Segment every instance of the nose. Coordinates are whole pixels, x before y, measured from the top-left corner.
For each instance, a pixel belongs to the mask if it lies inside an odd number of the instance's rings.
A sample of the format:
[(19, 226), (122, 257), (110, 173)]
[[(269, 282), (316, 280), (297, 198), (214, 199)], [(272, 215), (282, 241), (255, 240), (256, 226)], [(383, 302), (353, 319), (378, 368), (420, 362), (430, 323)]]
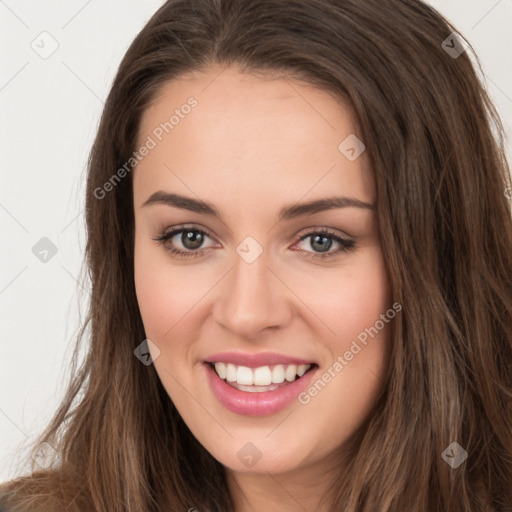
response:
[(293, 315), (292, 294), (276, 271), (270, 268), (265, 250), (255, 261), (249, 263), (235, 253), (233, 261), (233, 267), (218, 286), (213, 311), (213, 315), (216, 322), (236, 337), (251, 341), (260, 340), (268, 333), (284, 327), (290, 323)]

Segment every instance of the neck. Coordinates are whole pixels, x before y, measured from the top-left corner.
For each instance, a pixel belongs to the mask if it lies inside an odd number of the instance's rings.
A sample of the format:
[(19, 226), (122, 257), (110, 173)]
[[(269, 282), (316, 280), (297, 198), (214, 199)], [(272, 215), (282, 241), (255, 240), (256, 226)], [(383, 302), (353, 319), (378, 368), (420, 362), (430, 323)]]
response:
[(263, 473), (246, 473), (234, 472), (228, 469), (226, 475), (229, 491), (233, 499), (235, 512), (259, 512), (263, 509), (267, 512), (302, 512), (306, 511), (327, 512), (331, 511), (328, 495), (330, 481), (325, 475), (334, 475), (336, 467), (339, 463), (339, 458), (336, 465), (331, 463), (328, 470), (325, 461), (306, 467), (279, 474)]

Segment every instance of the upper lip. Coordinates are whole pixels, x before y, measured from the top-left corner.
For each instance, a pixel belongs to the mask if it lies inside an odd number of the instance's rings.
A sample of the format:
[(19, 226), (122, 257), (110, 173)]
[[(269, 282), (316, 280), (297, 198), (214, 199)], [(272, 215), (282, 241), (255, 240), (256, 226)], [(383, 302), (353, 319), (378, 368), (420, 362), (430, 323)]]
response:
[(238, 366), (245, 366), (254, 368), (268, 365), (287, 364), (293, 364), (297, 365), (308, 364), (315, 364), (312, 361), (273, 352), (251, 353), (235, 352), (220, 352), (212, 355), (205, 359), (206, 362), (214, 363), (217, 362), (231, 363)]

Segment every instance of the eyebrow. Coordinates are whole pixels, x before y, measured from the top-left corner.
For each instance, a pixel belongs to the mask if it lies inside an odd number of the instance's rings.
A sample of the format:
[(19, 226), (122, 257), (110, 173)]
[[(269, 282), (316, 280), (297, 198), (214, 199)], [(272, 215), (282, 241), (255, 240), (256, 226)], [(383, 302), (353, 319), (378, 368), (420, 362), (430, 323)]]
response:
[[(333, 209), (351, 207), (366, 209), (374, 211), (376, 209), (375, 205), (354, 198), (342, 197), (331, 197), (285, 206), (280, 211), (278, 217), (280, 221), (287, 220), (320, 212)], [(220, 219), (221, 215), (214, 205), (204, 201), (160, 190), (154, 193), (145, 201), (141, 207), (144, 207), (156, 204), (162, 204), (188, 210)]]

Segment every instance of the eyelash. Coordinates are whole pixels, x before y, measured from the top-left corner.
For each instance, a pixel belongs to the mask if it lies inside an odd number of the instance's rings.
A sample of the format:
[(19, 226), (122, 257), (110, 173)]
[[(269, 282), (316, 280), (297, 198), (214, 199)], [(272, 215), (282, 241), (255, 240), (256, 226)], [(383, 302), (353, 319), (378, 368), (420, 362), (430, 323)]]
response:
[[(306, 239), (314, 235), (319, 235), (332, 239), (341, 245), (336, 251), (321, 253), (313, 253), (306, 251), (308, 254), (307, 258), (324, 260), (332, 257), (344, 252), (348, 252), (355, 248), (355, 242), (341, 237), (329, 229), (326, 228), (315, 231), (310, 231), (301, 236), (295, 243), (301, 242)], [(208, 232), (202, 229), (186, 227), (176, 227), (170, 231), (161, 233), (157, 238), (151, 238), (156, 242), (164, 246), (165, 249), (179, 258), (196, 258), (203, 255), (206, 249), (200, 249), (193, 251), (181, 251), (174, 247), (166, 246), (165, 243), (179, 233), (193, 232), (212, 238)]]
[[(340, 247), (335, 251), (323, 253), (313, 253), (306, 251), (308, 254), (307, 258), (325, 260), (341, 253), (345, 253), (353, 250), (356, 246), (354, 241), (342, 238), (334, 232), (326, 228), (315, 231), (313, 230), (301, 236), (295, 243), (301, 242), (305, 239), (314, 235), (319, 235), (332, 239), (340, 244)], [(170, 246), (166, 246), (165, 242), (172, 238), (177, 234), (185, 232), (192, 232), (211, 237), (208, 232), (201, 229), (179, 226), (170, 231), (161, 233), (158, 237), (151, 239), (162, 245), (167, 251), (180, 258), (193, 258), (202, 256), (207, 249), (192, 250), (186, 251), (182, 251)]]

